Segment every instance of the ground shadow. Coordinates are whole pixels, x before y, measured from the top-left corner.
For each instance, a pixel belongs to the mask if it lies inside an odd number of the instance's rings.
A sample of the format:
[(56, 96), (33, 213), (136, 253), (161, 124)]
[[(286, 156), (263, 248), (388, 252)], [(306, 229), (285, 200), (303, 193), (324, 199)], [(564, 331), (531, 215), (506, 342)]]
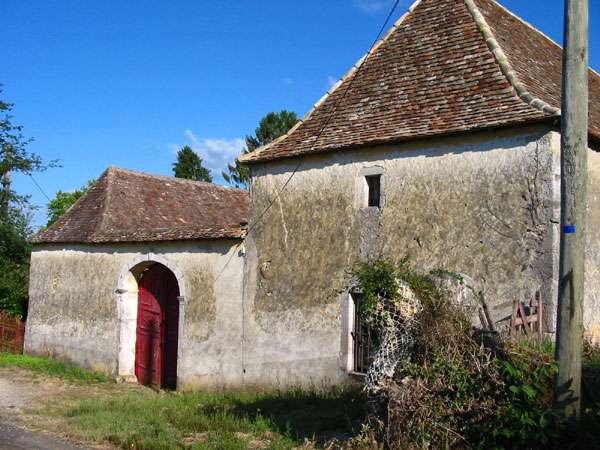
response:
[(333, 390), (324, 392), (310, 391), (299, 389), (290, 390), (264, 395), (248, 401), (234, 399), (232, 412), (239, 417), (254, 418), (260, 416), (269, 418), (281, 433), (295, 439), (301, 440), (305, 438), (314, 439), (317, 443), (327, 441), (334, 438), (345, 440), (358, 432), (366, 414), (367, 408), (365, 396), (360, 389)]

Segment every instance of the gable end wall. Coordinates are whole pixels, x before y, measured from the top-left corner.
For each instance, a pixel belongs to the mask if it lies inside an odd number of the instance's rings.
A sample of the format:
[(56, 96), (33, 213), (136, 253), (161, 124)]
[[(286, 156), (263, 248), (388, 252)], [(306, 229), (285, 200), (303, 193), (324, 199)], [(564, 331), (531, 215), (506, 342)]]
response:
[[(252, 165), (250, 222), (245, 269), (245, 378), (247, 382), (285, 384), (336, 382), (346, 379), (342, 314), (346, 293), (351, 286), (351, 271), (356, 263), (374, 254), (396, 263), (408, 256), (416, 270), (425, 271), (440, 268), (469, 275), (484, 294), (497, 328), (508, 330), (513, 299), (529, 299), (537, 289), (541, 289), (546, 307), (546, 328), (551, 331), (555, 328), (560, 192), (559, 134), (543, 126), (484, 132), (402, 145), (307, 156), (281, 195), (277, 194), (297, 165), (294, 159)], [(383, 207), (380, 213), (359, 208), (358, 198), (362, 173), (372, 167), (383, 171)], [(589, 280), (586, 325), (591, 331), (596, 320), (590, 314), (598, 296), (595, 280)], [(588, 271), (597, 271), (600, 240), (595, 234), (589, 252)], [(600, 203), (600, 194), (591, 189), (592, 202)], [(258, 219), (271, 201), (272, 206), (259, 223)]]

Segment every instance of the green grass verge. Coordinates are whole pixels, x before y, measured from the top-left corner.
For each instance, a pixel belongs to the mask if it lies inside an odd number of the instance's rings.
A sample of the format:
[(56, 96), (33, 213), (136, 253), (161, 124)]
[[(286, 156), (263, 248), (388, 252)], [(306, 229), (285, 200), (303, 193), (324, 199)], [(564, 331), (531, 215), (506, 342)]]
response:
[(89, 371), (70, 364), (49, 358), (5, 353), (0, 353), (0, 367), (17, 367), (30, 370), (38, 373), (70, 380), (90, 382), (104, 382), (108, 381), (107, 376), (101, 373)]
[(271, 393), (213, 393), (201, 392), (185, 393), (155, 392), (148, 390), (134, 391), (108, 398), (80, 398), (61, 406), (51, 405), (39, 413), (60, 419), (62, 430), (73, 437), (94, 442), (108, 441), (120, 447), (151, 450), (185, 448), (200, 449), (235, 449), (256, 448), (289, 449), (302, 445), (305, 438), (318, 440), (330, 437), (333, 433), (352, 433), (366, 413), (365, 401), (359, 391), (341, 389), (325, 392), (319, 392), (296, 389), (287, 392)]

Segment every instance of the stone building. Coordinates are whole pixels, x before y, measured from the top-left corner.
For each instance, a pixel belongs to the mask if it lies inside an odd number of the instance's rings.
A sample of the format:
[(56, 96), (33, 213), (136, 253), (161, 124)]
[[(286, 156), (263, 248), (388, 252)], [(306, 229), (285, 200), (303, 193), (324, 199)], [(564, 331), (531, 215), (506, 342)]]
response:
[[(315, 106), (306, 117), (281, 138), (240, 158), (251, 170), (249, 212), (244, 191), (110, 168), (86, 195), (58, 222), (35, 239), (31, 271), (30, 304), (26, 338), (26, 352), (53, 355), (111, 374), (165, 387), (278, 386), (340, 383), (361, 371), (358, 302), (351, 274), (357, 262), (377, 258), (398, 262), (408, 256), (417, 270), (443, 269), (468, 275), (489, 304), (490, 315), (498, 328), (508, 327), (513, 301), (529, 299), (539, 290), (546, 308), (545, 329), (554, 330), (557, 292), (560, 194), (560, 109), (562, 49), (554, 42), (491, 0), (420, 0)], [(600, 336), (600, 282), (600, 154), (600, 75), (590, 71), (589, 208), (587, 231), (585, 325), (588, 332)], [(156, 329), (151, 323), (163, 313), (165, 327)]]
[[(365, 58), (361, 59), (286, 136), (240, 158), (251, 170), (249, 230), (246, 240), (245, 280), (244, 365), (246, 382), (279, 383), (340, 382), (359, 369), (356, 354), (355, 298), (350, 274), (357, 261), (380, 257), (396, 263), (408, 256), (416, 270), (444, 269), (468, 275), (485, 297), (497, 328), (508, 328), (513, 301), (530, 299), (539, 289), (546, 309), (545, 329), (554, 331), (558, 272), (560, 187), (560, 111), (562, 50), (557, 44), (492, 0), (420, 0), (412, 6)], [(589, 223), (587, 229), (585, 323), (588, 333), (600, 334), (600, 154), (589, 151)], [(600, 150), (600, 76), (590, 70), (590, 115), (589, 144), (592, 150)]]
[(247, 193), (242, 190), (219, 187), (213, 184), (145, 174), (112, 167), (103, 173), (90, 190), (60, 219), (45, 231), (35, 236), (31, 260), (30, 301), (25, 340), (25, 353), (48, 355), (125, 379), (168, 388), (239, 385), (242, 371), (240, 354), (242, 274), (242, 240), (247, 213)]

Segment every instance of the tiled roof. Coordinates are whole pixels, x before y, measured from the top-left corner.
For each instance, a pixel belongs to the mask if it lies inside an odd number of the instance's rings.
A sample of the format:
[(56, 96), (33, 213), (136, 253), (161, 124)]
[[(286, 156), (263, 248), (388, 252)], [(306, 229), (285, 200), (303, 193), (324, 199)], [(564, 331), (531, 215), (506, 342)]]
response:
[[(304, 119), (278, 140), (240, 157), (240, 161), (249, 163), (359, 146), (399, 142), (411, 139), (557, 119), (560, 114), (562, 49), (539, 31), (515, 16), (492, 0), (419, 0), (375, 46), (359, 71), (362, 59), (317, 103)], [(590, 140), (600, 140), (600, 102), (590, 102)], [(600, 98), (600, 76), (590, 70), (590, 98)]]
[(87, 193), (83, 196), (55, 223), (47, 229), (33, 237), (32, 243), (98, 243), (184, 240), (243, 237), (244, 231), (241, 223), (247, 221), (248, 195), (245, 190), (221, 187), (213, 184), (170, 177), (151, 175), (119, 168), (109, 167)]

